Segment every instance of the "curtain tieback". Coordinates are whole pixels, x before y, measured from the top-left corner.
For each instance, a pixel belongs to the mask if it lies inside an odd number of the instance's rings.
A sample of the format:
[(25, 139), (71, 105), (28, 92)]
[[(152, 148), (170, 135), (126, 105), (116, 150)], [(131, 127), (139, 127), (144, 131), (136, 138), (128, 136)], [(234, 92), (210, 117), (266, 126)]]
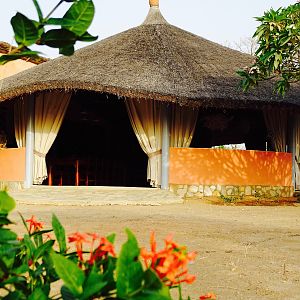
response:
[(35, 150), (34, 149), (34, 154), (38, 156), (38, 157), (45, 158), (46, 156), (46, 154), (44, 154)]
[(152, 152), (147, 155), (149, 156), (147, 157), (152, 158), (161, 154), (162, 154), (162, 150), (157, 150), (159, 151)]

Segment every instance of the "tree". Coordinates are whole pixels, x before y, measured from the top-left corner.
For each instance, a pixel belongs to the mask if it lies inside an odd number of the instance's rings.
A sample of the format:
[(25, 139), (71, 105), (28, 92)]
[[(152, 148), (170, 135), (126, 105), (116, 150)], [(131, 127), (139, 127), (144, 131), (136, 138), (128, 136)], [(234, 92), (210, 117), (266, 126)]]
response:
[[(15, 40), (18, 46), (16, 48), (12, 48), (9, 53), (0, 57), (0, 64), (4, 64), (9, 61), (24, 57), (31, 57), (38, 56), (39, 52), (30, 50), (32, 49), (28, 48), (34, 44), (47, 46), (59, 49), (59, 53), (65, 55), (72, 55), (74, 52), (74, 46), (77, 41), (89, 42), (94, 41), (98, 38), (86, 32), (94, 19), (95, 8), (92, 0), (60, 0), (56, 6), (44, 17), (40, 6), (37, 0), (32, 0), (38, 16), (38, 20), (33, 20), (18, 12), (11, 19), (11, 24), (13, 28)], [(72, 2), (72, 4), (62, 18), (53, 18), (51, 17), (60, 5), (65, 2)], [(58, 28), (53, 28), (53, 26)]]
[(242, 77), (241, 86), (245, 92), (250, 88), (257, 85), (261, 81), (274, 79), (275, 85), (274, 90), (279, 94), (284, 95), (292, 84), (300, 81), (300, 3), (296, 3), (285, 8), (279, 8), (278, 10), (270, 9), (261, 17), (256, 18), (260, 23), (253, 37), (257, 39), (259, 47), (255, 54), (256, 60), (253, 65), (237, 72)]

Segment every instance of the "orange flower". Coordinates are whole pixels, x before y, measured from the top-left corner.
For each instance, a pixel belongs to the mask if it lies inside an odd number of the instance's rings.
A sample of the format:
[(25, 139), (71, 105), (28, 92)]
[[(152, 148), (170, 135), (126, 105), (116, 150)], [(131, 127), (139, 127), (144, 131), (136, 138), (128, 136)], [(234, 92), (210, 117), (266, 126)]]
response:
[(198, 299), (202, 300), (209, 299), (216, 300), (217, 299), (215, 294), (211, 293), (207, 293), (206, 295), (199, 296), (201, 297)]
[(44, 224), (41, 222), (39, 222), (37, 221), (35, 216), (34, 215), (29, 219), (25, 221), (28, 223), (29, 223), (29, 233), (32, 234), (42, 229)]
[(187, 264), (194, 260), (196, 253), (194, 252), (188, 253), (185, 246), (180, 246), (172, 240), (172, 236), (168, 236), (165, 240), (165, 248), (162, 250), (157, 252), (156, 248), (157, 246), (154, 233), (152, 231), (150, 238), (151, 251), (149, 252), (144, 248), (142, 248), (140, 254), (144, 261), (146, 267), (153, 269), (166, 285), (170, 286), (177, 285), (183, 282), (191, 283), (195, 280), (195, 276), (187, 273)]
[(96, 260), (101, 259), (109, 254), (110, 254), (115, 257), (116, 255), (115, 253), (113, 244), (108, 241), (107, 238), (103, 237), (101, 237), (100, 240), (98, 247), (93, 251), (91, 250), (90, 258), (88, 262), (91, 264), (93, 264)]
[(70, 243), (75, 242), (76, 250), (78, 256), (81, 261), (83, 261), (83, 248), (82, 246), (84, 242), (89, 242), (88, 239), (88, 235), (86, 234), (84, 234), (77, 232), (68, 237), (68, 240)]

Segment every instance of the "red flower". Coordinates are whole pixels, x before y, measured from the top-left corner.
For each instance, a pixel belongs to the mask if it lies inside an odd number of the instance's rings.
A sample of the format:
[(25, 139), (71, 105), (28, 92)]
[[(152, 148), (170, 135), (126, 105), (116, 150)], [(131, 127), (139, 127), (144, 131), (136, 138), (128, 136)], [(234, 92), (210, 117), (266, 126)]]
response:
[(84, 242), (89, 242), (88, 239), (88, 235), (86, 234), (84, 234), (77, 232), (67, 238), (70, 243), (75, 242), (76, 250), (78, 256), (81, 261), (83, 261), (83, 248), (82, 246)]
[(194, 260), (196, 253), (194, 252), (188, 253), (185, 246), (180, 246), (173, 241), (171, 236), (168, 236), (165, 241), (165, 248), (162, 250), (157, 252), (156, 248), (157, 246), (154, 233), (152, 231), (150, 238), (151, 251), (149, 252), (144, 248), (142, 248), (140, 254), (144, 261), (146, 267), (154, 270), (160, 278), (164, 281), (166, 285), (172, 286), (184, 282), (191, 283), (195, 280), (195, 276), (187, 273), (187, 264)]
[(36, 216), (33, 216), (29, 219), (25, 221), (29, 223), (29, 233), (32, 234), (42, 229), (44, 224), (42, 222), (38, 222), (35, 217)]
[(96, 260), (101, 259), (109, 254), (110, 254), (115, 257), (116, 255), (115, 253), (113, 244), (108, 241), (107, 238), (101, 236), (98, 247), (93, 251), (91, 250), (89, 262), (91, 264), (93, 264)]
[(200, 298), (198, 299), (202, 300), (209, 299), (216, 300), (216, 295), (212, 293), (208, 293), (205, 295), (200, 296)]

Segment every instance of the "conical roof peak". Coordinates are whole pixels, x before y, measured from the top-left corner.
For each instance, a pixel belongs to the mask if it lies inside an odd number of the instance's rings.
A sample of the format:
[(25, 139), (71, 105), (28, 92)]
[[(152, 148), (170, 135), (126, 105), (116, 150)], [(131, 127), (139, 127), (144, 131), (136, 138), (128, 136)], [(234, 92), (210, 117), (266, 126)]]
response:
[[(151, 2), (150, 4), (150, 8), (147, 16), (145, 20), (142, 25), (153, 25), (168, 24), (168, 23), (165, 19), (161, 13), (161, 12), (158, 5), (151, 5)], [(153, 1), (154, 3), (154, 0)]]

